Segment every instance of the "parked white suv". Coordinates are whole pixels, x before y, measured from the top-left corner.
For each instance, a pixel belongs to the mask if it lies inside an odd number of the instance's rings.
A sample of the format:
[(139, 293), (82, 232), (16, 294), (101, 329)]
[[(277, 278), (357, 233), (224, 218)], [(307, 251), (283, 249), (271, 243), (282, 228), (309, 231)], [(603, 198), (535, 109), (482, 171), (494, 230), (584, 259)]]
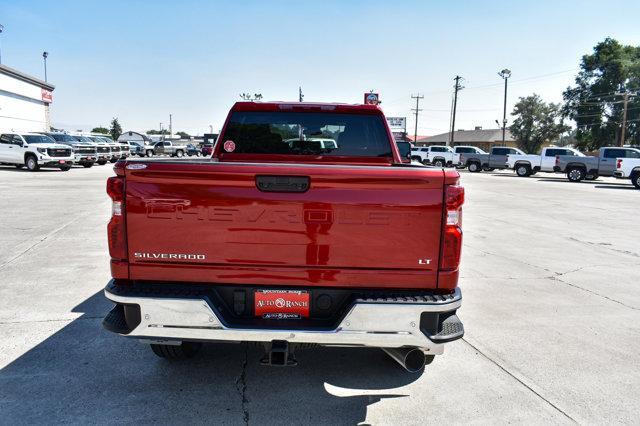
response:
[(63, 171), (68, 171), (72, 166), (74, 159), (73, 149), (69, 146), (57, 143), (55, 140), (45, 135), (32, 133), (5, 133), (0, 136), (0, 163), (16, 165), (14, 166), (21, 168), (26, 166), (29, 171), (36, 171), (42, 167), (47, 167), (58, 168)]
[(459, 162), (459, 156), (455, 154), (452, 148), (448, 146), (429, 146), (427, 153), (427, 159), (428, 163), (433, 165), (437, 167), (449, 167), (454, 165), (454, 160)]
[(420, 162), (424, 164), (428, 164), (427, 156), (428, 152), (428, 148), (426, 147), (412, 147), (411, 149), (411, 153), (410, 155), (412, 160)]

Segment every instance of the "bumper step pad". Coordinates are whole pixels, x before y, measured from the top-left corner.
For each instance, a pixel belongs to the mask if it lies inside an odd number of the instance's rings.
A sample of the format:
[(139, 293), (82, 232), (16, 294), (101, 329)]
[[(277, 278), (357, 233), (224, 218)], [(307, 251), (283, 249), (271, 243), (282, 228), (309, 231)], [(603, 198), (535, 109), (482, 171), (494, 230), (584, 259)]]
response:
[(442, 330), (437, 334), (428, 337), (433, 341), (439, 343), (443, 343), (452, 341), (461, 338), (464, 334), (464, 328), (462, 323), (458, 317), (454, 314), (445, 319), (442, 323)]
[(105, 329), (112, 332), (122, 334), (127, 334), (131, 331), (128, 327), (125, 316), (124, 309), (124, 305), (117, 304), (107, 315), (103, 320), (102, 324)]

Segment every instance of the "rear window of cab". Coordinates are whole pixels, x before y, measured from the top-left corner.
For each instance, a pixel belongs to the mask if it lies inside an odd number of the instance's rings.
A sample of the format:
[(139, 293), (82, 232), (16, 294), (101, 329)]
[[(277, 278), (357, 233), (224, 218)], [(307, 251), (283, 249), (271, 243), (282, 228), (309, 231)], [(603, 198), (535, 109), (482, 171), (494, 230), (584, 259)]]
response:
[(224, 133), (220, 149), (220, 153), (255, 154), (350, 156), (379, 157), (391, 157), (391, 145), (381, 116), (377, 115), (326, 113), (292, 112), (233, 112)]

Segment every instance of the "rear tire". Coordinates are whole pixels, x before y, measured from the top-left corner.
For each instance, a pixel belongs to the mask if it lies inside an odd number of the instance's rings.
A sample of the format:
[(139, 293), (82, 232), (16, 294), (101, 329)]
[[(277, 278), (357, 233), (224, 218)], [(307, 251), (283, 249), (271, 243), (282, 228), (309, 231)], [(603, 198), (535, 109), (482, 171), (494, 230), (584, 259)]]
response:
[(640, 189), (640, 172), (636, 172), (631, 175), (631, 181), (636, 188), (639, 189)]
[(470, 172), (477, 173), (481, 171), (481, 167), (479, 163), (475, 162), (471, 162), (468, 166), (468, 169)]
[(37, 159), (34, 155), (28, 155), (26, 158), (25, 164), (28, 170), (31, 171), (38, 171), (40, 168), (38, 164)]
[(180, 158), (184, 156), (184, 152), (181, 150), (177, 150), (175, 156), (176, 154), (176, 157)]
[(585, 172), (582, 168), (578, 167), (572, 167), (574, 168), (570, 168), (567, 172), (567, 177), (569, 181), (574, 182), (578, 182), (582, 181), (585, 177), (586, 173)]
[(196, 342), (183, 342), (179, 345), (151, 344), (151, 349), (158, 357), (170, 360), (183, 360), (191, 358), (196, 355), (202, 346), (202, 343)]
[(520, 177), (527, 177), (531, 175), (532, 174), (530, 165), (524, 164), (519, 164), (517, 165), (516, 166), (516, 174)]
[(154, 154), (155, 153), (151, 150), (147, 150), (146, 153), (146, 157), (152, 157)]
[(445, 166), (444, 161), (440, 159), (436, 159), (435, 161), (434, 159), (433, 165), (436, 167), (443, 167)]
[(93, 163), (84, 163), (81, 165), (85, 168), (91, 168), (93, 165)]
[(104, 165), (108, 162), (105, 160), (100, 160), (102, 161), (98, 161), (97, 164), (100, 165)]

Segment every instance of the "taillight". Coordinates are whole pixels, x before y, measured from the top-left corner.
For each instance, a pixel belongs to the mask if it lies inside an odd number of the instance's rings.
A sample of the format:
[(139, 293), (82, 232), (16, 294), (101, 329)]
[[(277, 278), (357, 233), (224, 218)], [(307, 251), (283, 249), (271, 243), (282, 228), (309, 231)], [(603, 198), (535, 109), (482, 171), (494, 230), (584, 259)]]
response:
[(456, 184), (445, 186), (445, 215), (444, 220), (440, 264), (440, 271), (451, 271), (455, 270), (459, 267), (462, 241), (462, 231), (461, 227), (462, 221), (462, 206), (464, 202), (464, 188)]
[(617, 159), (616, 166), (617, 169), (620, 169), (622, 166), (623, 160), (621, 159)]
[(114, 176), (107, 179), (107, 193), (112, 200), (112, 216), (108, 224), (108, 236), (109, 252), (112, 259), (123, 260), (127, 259), (126, 234), (124, 212), (123, 204), (124, 202), (124, 177), (120, 176)]

